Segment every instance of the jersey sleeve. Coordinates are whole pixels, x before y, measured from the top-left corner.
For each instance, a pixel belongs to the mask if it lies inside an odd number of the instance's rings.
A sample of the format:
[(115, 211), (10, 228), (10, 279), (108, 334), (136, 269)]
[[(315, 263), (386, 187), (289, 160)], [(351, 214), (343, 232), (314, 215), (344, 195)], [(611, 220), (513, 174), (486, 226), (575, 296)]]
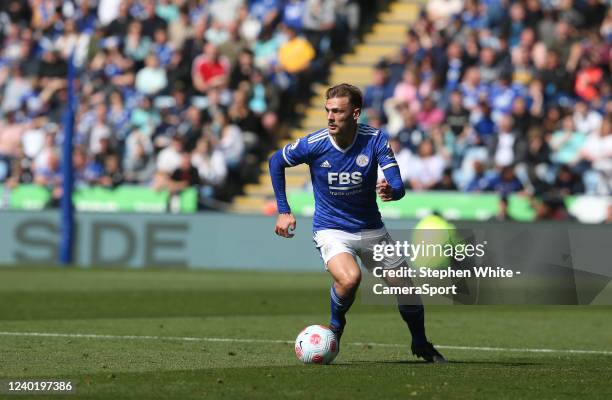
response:
[(288, 167), (296, 166), (297, 165), (308, 162), (309, 155), (308, 146), (308, 142), (306, 138), (300, 138), (294, 142), (285, 146), (281, 150), (282, 156), (284, 161)]
[(389, 168), (398, 166), (395, 156), (389, 144), (388, 136), (385, 132), (381, 131), (377, 138), (376, 149), (376, 154), (378, 163), (382, 170), (384, 171)]
[(388, 136), (385, 132), (381, 131), (377, 137), (376, 150), (377, 161), (384, 174), (386, 180), (392, 188), (392, 196), (393, 200), (398, 200), (402, 198), (406, 192), (402, 181), (399, 167), (395, 158), (395, 156), (389, 144)]
[(286, 197), (285, 168), (294, 166), (308, 161), (308, 144), (306, 138), (301, 138), (292, 143), (285, 146), (273, 154), (269, 161), (269, 167), (271, 180), (277, 203), (278, 213), (289, 213), (291, 210)]

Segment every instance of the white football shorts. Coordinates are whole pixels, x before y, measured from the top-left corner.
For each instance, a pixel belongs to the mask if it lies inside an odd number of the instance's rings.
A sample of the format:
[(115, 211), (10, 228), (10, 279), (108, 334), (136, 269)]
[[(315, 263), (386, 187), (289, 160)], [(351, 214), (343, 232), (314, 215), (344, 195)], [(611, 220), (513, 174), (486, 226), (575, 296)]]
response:
[(331, 229), (327, 229), (316, 231), (313, 238), (327, 269), (327, 264), (331, 258), (340, 253), (348, 253), (355, 257), (359, 257), (363, 265), (368, 271), (372, 271), (376, 267), (381, 267), (385, 269), (390, 269), (398, 267), (405, 259), (399, 255), (386, 256), (380, 261), (374, 261), (373, 254), (374, 245), (384, 243), (392, 243), (394, 242), (385, 227), (377, 229), (364, 230), (356, 233), (352, 233), (340, 230)]

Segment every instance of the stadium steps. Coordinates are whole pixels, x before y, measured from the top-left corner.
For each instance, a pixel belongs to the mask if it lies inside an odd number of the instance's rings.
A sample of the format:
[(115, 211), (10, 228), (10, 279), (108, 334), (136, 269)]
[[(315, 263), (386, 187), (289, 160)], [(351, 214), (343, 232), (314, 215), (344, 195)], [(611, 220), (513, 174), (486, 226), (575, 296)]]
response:
[[(394, 56), (404, 42), (406, 32), (410, 24), (417, 19), (421, 8), (426, 2), (422, 0), (400, 0), (391, 2), (385, 11), (380, 14), (378, 20), (364, 36), (362, 42), (355, 46), (353, 52), (342, 57), (339, 62), (331, 67), (327, 84), (313, 84), (312, 89), (315, 94), (310, 100), (310, 104), (303, 113), (303, 117), (299, 126), (291, 130), (289, 137), (280, 141), (278, 147), (282, 147), (311, 132), (320, 129), (325, 120), (325, 113), (323, 106), (325, 99), (325, 91), (329, 86), (344, 82), (349, 82), (363, 89), (372, 81), (372, 68), (381, 58)], [(232, 205), (232, 211), (242, 213), (262, 213), (268, 207), (273, 195), (267, 162), (263, 162), (260, 167), (261, 175), (258, 183), (245, 185), (244, 190), (244, 195), (236, 197)], [(303, 165), (286, 169), (286, 183), (287, 191), (303, 189), (308, 183), (310, 178), (308, 166)]]

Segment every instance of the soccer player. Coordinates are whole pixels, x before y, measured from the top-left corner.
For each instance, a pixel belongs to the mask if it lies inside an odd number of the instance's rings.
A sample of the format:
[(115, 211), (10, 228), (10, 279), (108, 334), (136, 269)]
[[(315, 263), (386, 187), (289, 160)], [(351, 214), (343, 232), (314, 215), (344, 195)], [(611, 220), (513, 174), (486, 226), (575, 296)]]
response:
[[(353, 303), (361, 278), (361, 271), (355, 257), (359, 256), (366, 269), (371, 270), (375, 267), (392, 268), (405, 267), (405, 260), (399, 256), (387, 257), (378, 263), (374, 262), (371, 251), (374, 244), (384, 241), (388, 243), (392, 241), (382, 222), (376, 201), (376, 194), (384, 201), (400, 200), (405, 193), (399, 169), (385, 133), (370, 126), (358, 123), (363, 99), (361, 92), (357, 87), (344, 83), (327, 89), (325, 108), (327, 115), (327, 127), (297, 140), (274, 153), (269, 162), (271, 177), (279, 212), (274, 233), (285, 238), (293, 237), (296, 221), (287, 202), (285, 188), (285, 168), (304, 163), (309, 164), (315, 198), (315, 209), (313, 225), (315, 243), (328, 270), (334, 281), (330, 289), (331, 305), (330, 327), (340, 341), (346, 322), (345, 315)], [(419, 300), (405, 305), (398, 298), (398, 308), (412, 335), (412, 353), (429, 362), (446, 362), (444, 358), (426, 338), (424, 323), (424, 308)], [(379, 165), (383, 171), (385, 179), (377, 183), (377, 171)]]

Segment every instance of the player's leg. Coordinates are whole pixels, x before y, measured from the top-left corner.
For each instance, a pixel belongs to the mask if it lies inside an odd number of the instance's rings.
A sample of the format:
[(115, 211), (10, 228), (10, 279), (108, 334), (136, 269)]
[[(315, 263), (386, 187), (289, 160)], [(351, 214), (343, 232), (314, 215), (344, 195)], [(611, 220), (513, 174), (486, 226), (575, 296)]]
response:
[[(398, 309), (402, 318), (407, 325), (411, 333), (413, 344), (418, 346), (427, 343), (427, 338), (425, 332), (425, 314), (423, 305), (419, 295), (411, 294), (398, 294), (396, 297)], [(390, 287), (409, 287), (413, 286), (410, 278), (390, 278), (386, 277), (384, 282)], [(407, 267), (406, 262), (402, 261), (397, 267), (391, 268), (400, 270)]]
[[(419, 295), (411, 294), (397, 295), (396, 299), (399, 312), (402, 318), (408, 327), (411, 334), (412, 340), (411, 349), (414, 354), (430, 362), (446, 362), (444, 358), (433, 346), (427, 339), (425, 331), (425, 311)], [(383, 228), (379, 234), (368, 237), (362, 241), (361, 246), (362, 260), (366, 269), (371, 272), (375, 267), (381, 267), (386, 270), (393, 269), (406, 269), (407, 265), (403, 257), (396, 254), (389, 256), (385, 256), (381, 261), (375, 261), (373, 255), (373, 249), (376, 244), (386, 243), (394, 243), (388, 232)], [(385, 283), (391, 287), (412, 287), (412, 281), (408, 278), (393, 278), (385, 277)]]
[[(412, 340), (411, 349), (413, 354), (429, 362), (446, 362), (446, 360), (427, 339), (425, 331), (425, 311), (419, 295), (407, 294), (400, 294), (396, 296), (399, 313), (411, 332)], [(386, 278), (385, 281), (389, 287), (409, 287), (413, 286), (412, 281), (408, 278)], [(405, 261), (395, 268), (402, 269), (408, 268)]]
[(354, 301), (357, 289), (361, 280), (361, 272), (353, 254), (346, 252), (342, 252), (335, 255), (328, 261), (326, 266), (334, 281), (330, 289), (330, 300), (331, 310), (330, 327), (340, 341), (346, 322), (346, 314)]

